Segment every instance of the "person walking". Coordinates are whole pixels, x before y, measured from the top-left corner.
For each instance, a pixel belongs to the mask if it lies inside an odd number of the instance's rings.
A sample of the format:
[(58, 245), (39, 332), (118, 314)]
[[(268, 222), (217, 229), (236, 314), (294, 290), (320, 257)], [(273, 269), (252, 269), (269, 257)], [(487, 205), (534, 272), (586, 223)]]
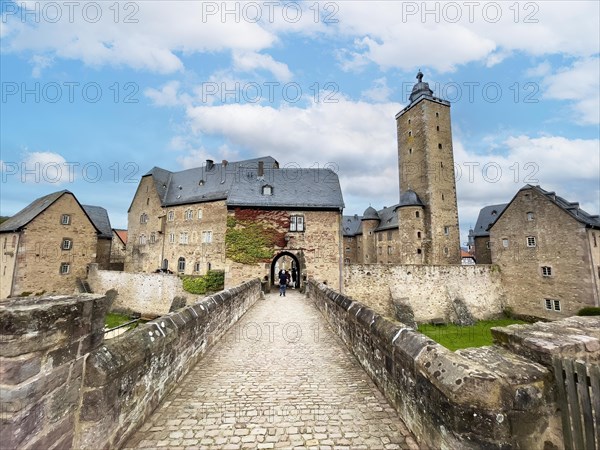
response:
[(280, 296), (285, 296), (286, 294), (286, 289), (289, 278), (289, 276), (285, 270), (281, 270), (279, 273), (279, 282)]

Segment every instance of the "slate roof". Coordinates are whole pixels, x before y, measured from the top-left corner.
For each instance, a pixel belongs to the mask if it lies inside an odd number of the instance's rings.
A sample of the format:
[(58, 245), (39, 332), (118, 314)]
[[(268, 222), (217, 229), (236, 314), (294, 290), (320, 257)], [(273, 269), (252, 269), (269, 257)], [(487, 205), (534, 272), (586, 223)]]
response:
[(363, 213), (362, 220), (378, 220), (380, 219), (378, 213), (373, 207), (369, 206)]
[[(92, 206), (84, 206), (80, 204), (74, 194), (67, 190), (63, 190), (46, 195), (35, 200), (23, 209), (7, 220), (0, 225), (0, 232), (11, 232), (20, 230), (34, 219), (65, 194), (71, 194), (82, 209), (92, 224), (96, 229), (100, 237), (105, 237), (106, 228), (104, 222), (108, 222), (108, 236), (112, 237), (110, 230), (110, 223), (108, 220), (108, 214), (104, 208)], [(101, 218), (104, 213), (106, 218)], [(95, 221), (90, 214), (97, 220)]]
[(83, 208), (92, 222), (95, 226), (100, 232), (98, 236), (101, 238), (112, 239), (112, 230), (107, 210), (103, 207), (88, 205), (82, 205)]
[[(283, 168), (266, 171), (264, 177), (257, 177), (255, 172), (249, 177), (233, 184), (226, 203), (230, 206), (288, 207), (328, 209), (343, 209), (344, 205), (341, 189), (337, 175), (329, 169), (310, 169)], [(263, 195), (262, 191), (265, 186), (271, 187), (273, 195)]]
[[(398, 228), (398, 218), (397, 209), (401, 205), (397, 204), (390, 207), (386, 207), (376, 212), (378, 218), (380, 222), (374, 231), (375, 232)], [(362, 234), (362, 221), (364, 217), (356, 215), (352, 216), (343, 216), (342, 227), (343, 235), (347, 237), (351, 237)]]
[(362, 233), (361, 228), (361, 223), (362, 217), (357, 215), (352, 216), (343, 216), (342, 221), (342, 230), (344, 236), (351, 237)]
[[(229, 206), (241, 206), (342, 209), (344, 205), (338, 177), (332, 170), (323, 169), (278, 168), (279, 164), (273, 157), (264, 157), (234, 162), (221, 163), (175, 172), (155, 167), (144, 176), (152, 175), (163, 207), (168, 206), (197, 203), (219, 200), (226, 200)], [(262, 195), (262, 189), (266, 184), (272, 187), (272, 195)], [(262, 161), (264, 172), (262, 177), (258, 177), (258, 166)]]
[(7, 220), (0, 225), (0, 232), (7, 232), (16, 231), (25, 226), (57, 200), (64, 194), (70, 192), (67, 190), (62, 190), (39, 198), (35, 200), (23, 209)]
[(497, 219), (508, 205), (508, 202), (503, 204), (490, 205), (481, 209), (474, 229), (473, 230), (472, 236), (477, 237), (485, 237), (489, 236), (489, 228)]
[(380, 231), (398, 228), (398, 217), (397, 210), (400, 205), (398, 204), (390, 207), (386, 207), (377, 212), (380, 218), (380, 222), (377, 228), (374, 230), (375, 232)]
[(424, 204), (419, 197), (415, 192), (411, 190), (407, 190), (406, 192), (401, 193), (399, 206), (424, 206)]

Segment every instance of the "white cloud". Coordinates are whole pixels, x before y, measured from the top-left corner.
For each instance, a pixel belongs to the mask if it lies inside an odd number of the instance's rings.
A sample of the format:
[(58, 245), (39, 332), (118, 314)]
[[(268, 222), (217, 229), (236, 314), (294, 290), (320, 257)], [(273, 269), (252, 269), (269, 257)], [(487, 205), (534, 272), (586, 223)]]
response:
[(569, 100), (574, 102), (573, 107), (574, 115), (570, 120), (587, 125), (595, 125), (600, 124), (600, 58), (594, 57), (577, 60), (572, 66), (560, 68), (557, 72), (551, 75), (547, 75), (543, 80), (543, 85), (545, 89), (544, 95), (546, 98), (562, 100)]
[(387, 84), (387, 79), (384, 77), (374, 80), (373, 87), (362, 92), (360, 97), (376, 102), (388, 102), (391, 95), (393, 91)]
[(245, 52), (235, 51), (233, 54), (233, 60), (234, 68), (239, 71), (250, 72), (259, 69), (265, 70), (271, 72), (277, 80), (285, 82), (289, 81), (293, 77), (287, 65), (276, 61), (269, 55), (256, 53), (257, 52)]
[(26, 152), (20, 161), (12, 161), (0, 160), (0, 170), (3, 174), (3, 181), (7, 181), (12, 180), (20, 183), (35, 184), (61, 184), (74, 181), (78, 164), (67, 162), (64, 157), (57, 153), (51, 152)]
[(159, 89), (149, 88), (144, 91), (144, 95), (151, 99), (155, 106), (164, 106), (168, 107), (179, 106), (189, 103), (190, 100), (188, 94), (179, 94), (180, 82), (175, 80), (172, 80), (165, 84)]
[(227, 145), (221, 145), (217, 151), (210, 151), (203, 147), (199, 148), (190, 148), (187, 152), (185, 156), (181, 156), (177, 158), (177, 161), (183, 169), (186, 169), (203, 166), (208, 158), (216, 162), (219, 162), (223, 160), (233, 161), (241, 159), (239, 153), (230, 149)]

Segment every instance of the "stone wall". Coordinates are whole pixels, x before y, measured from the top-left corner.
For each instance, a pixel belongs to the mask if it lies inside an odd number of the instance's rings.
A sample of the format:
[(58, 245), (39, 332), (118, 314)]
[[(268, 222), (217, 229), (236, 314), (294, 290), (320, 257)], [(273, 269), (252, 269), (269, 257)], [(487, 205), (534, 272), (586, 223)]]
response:
[(208, 297), (203, 300), (176, 312), (167, 315), (141, 326), (122, 337), (111, 341), (89, 355), (86, 365), (86, 373), (79, 424), (80, 430), (75, 447), (84, 449), (119, 448), (153, 411), (164, 397), (175, 385), (221, 337), (260, 297), (260, 280), (254, 280), (244, 284)]
[(554, 400), (554, 379), (550, 369), (496, 346), (451, 352), (423, 335), (399, 323), (393, 323), (366, 306), (311, 280), (309, 284), (309, 295), (334, 329), (418, 439), (433, 448), (456, 449), (503, 449), (518, 448), (531, 450), (562, 447), (562, 434)]
[(133, 273), (104, 270), (98, 270), (97, 265), (91, 265), (87, 280), (93, 292), (98, 293), (104, 293), (112, 289), (116, 290), (117, 294), (113, 304), (113, 308), (138, 312), (147, 317), (154, 317), (163, 315), (168, 313), (174, 298), (178, 296), (186, 298), (188, 304), (199, 296), (184, 291), (182, 281), (177, 275), (161, 273)]
[(65, 449), (74, 447), (75, 429), (83, 383), (85, 356), (99, 347), (103, 340), (104, 317), (111, 301), (105, 297), (90, 295), (73, 297), (60, 296), (41, 298), (14, 298), (0, 305), (0, 353), (1, 415), (0, 440), (3, 449), (47, 449), (51, 447)]
[(388, 317), (394, 317), (393, 299), (412, 306), (417, 323), (439, 318), (452, 322), (453, 314), (452, 302), (457, 298), (462, 299), (473, 316), (477, 319), (487, 319), (501, 314), (503, 307), (503, 289), (498, 271), (491, 266), (469, 266), (377, 265), (344, 265), (344, 293)]
[(85, 449), (119, 448), (145, 420), (164, 397), (187, 372), (260, 297), (260, 281), (255, 280), (208, 297), (192, 305), (141, 326), (119, 338), (103, 343), (104, 318), (112, 300), (96, 295), (18, 299), (14, 299), (0, 305), (0, 371), (2, 410), (0, 434), (3, 449), (21, 449), (30, 450), (46, 448)]

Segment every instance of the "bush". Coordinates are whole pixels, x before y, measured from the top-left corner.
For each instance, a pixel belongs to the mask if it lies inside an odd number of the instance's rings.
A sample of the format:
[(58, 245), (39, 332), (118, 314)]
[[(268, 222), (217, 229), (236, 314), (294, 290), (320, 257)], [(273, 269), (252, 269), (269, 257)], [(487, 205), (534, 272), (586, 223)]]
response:
[(600, 307), (585, 307), (578, 312), (578, 316), (600, 316)]
[(205, 275), (196, 277), (188, 276), (183, 276), (183, 287), (186, 292), (202, 295), (208, 292), (218, 292), (224, 288), (224, 271), (210, 270)]

